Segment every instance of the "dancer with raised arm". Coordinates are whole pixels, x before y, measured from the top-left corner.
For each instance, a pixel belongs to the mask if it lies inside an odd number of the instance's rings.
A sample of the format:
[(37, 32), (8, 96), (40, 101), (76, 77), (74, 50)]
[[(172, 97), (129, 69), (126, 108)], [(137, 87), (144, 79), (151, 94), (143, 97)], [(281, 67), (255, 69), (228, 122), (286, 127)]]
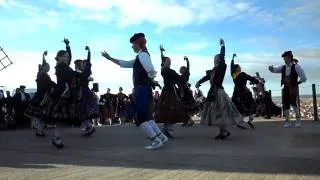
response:
[(219, 127), (219, 134), (214, 138), (223, 140), (232, 134), (227, 130), (227, 126), (231, 125), (235, 125), (244, 120), (243, 118), (224, 90), (222, 84), (224, 79), (227, 66), (225, 62), (225, 44), (223, 39), (220, 39), (221, 50), (219, 54), (215, 55), (214, 60), (214, 69), (206, 71), (206, 76), (205, 76), (197, 82), (196, 87), (200, 87), (201, 84), (205, 82), (210, 80), (210, 87), (204, 109), (201, 119), (201, 124), (207, 124), (210, 126), (215, 126)]
[(37, 85), (37, 91), (31, 100), (31, 101), (25, 113), (25, 115), (36, 122), (36, 136), (40, 137), (44, 137), (45, 135), (44, 130), (46, 117), (44, 116), (42, 111), (44, 109), (40, 106), (41, 102), (44, 98), (46, 93), (47, 93), (52, 89), (50, 88), (54, 88), (55, 84), (51, 79), (48, 73), (50, 70), (50, 66), (46, 61), (45, 56), (47, 56), (47, 51), (45, 51), (44, 50), (42, 63), (38, 72), (36, 81)]
[(190, 126), (194, 125), (194, 120), (193, 122), (192, 117), (198, 110), (198, 106), (197, 108), (196, 102), (193, 96), (192, 91), (190, 88), (191, 85), (189, 84), (190, 70), (190, 64), (189, 60), (187, 56), (184, 57), (185, 62), (186, 60), (187, 66), (184, 66), (180, 67), (180, 71), (182, 82), (180, 91), (180, 95), (181, 101), (184, 106), (185, 109), (189, 116), (189, 119), (186, 119), (182, 125), (183, 126)]
[[(184, 108), (181, 102), (179, 95), (179, 90), (181, 87), (183, 82), (179, 74), (170, 68), (171, 64), (171, 59), (163, 55), (164, 48), (160, 45), (161, 57), (162, 61), (161, 65), (162, 69), (161, 70), (161, 74), (163, 78), (164, 84), (160, 97), (158, 101), (157, 109), (155, 111), (155, 119), (157, 123), (164, 123), (164, 132), (169, 138), (173, 138), (172, 134), (169, 131), (173, 130), (172, 127), (174, 124), (183, 122), (188, 121), (189, 117)], [(178, 89), (176, 86), (176, 85), (180, 88)]]
[(296, 120), (295, 127), (298, 127), (297, 128), (301, 127), (301, 119), (298, 107), (297, 106), (297, 99), (299, 92), (299, 84), (306, 82), (307, 79), (303, 69), (302, 68), (298, 63), (298, 60), (294, 59), (293, 56), (292, 51), (287, 51), (282, 54), (282, 58), (284, 59), (284, 65), (276, 67), (270, 66), (269, 67), (270, 72), (275, 73), (279, 73), (281, 74), (281, 78), (282, 94), (282, 102), (284, 113), (284, 115), (286, 119), (285, 121), (284, 128), (288, 128), (292, 126), (289, 115), (290, 115), (290, 105), (292, 106), (294, 111), (296, 115)]
[(132, 47), (134, 52), (138, 54), (134, 60), (128, 61), (119, 60), (111, 57), (106, 51), (102, 52), (102, 56), (116, 64), (117, 64), (124, 68), (133, 68), (133, 80), (135, 91), (134, 109), (136, 114), (136, 118), (137, 124), (146, 135), (146, 136), (152, 140), (151, 145), (145, 147), (145, 149), (150, 150), (160, 148), (168, 139), (161, 131), (158, 126), (152, 118), (152, 90), (158, 83), (154, 79), (156, 75), (156, 71), (155, 71), (151, 61), (150, 55), (146, 47), (146, 39), (144, 33), (138, 33), (133, 35), (130, 39), (130, 43), (132, 43)]
[(234, 58), (237, 56), (234, 53), (232, 58), (230, 70), (231, 74), (234, 84), (234, 89), (232, 97), (232, 101), (236, 106), (239, 112), (245, 117), (249, 117), (248, 123), (253, 130), (255, 128), (252, 122), (254, 118), (254, 115), (256, 111), (255, 100), (254, 102), (253, 96), (251, 92), (247, 87), (247, 81), (249, 81), (253, 84), (259, 84), (259, 83), (263, 84), (264, 83), (255, 78), (242, 71), (240, 65), (234, 63)]

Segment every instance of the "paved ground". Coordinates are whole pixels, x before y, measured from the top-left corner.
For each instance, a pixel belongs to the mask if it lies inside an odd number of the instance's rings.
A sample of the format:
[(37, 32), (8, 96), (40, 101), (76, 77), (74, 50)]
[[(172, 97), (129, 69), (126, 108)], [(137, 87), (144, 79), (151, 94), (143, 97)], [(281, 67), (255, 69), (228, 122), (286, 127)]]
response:
[[(0, 131), (0, 179), (28, 179), (33, 180), (56, 179), (63, 180), (78, 179), (110, 179), (114, 180), (125, 179), (149, 180), (174, 179), (206, 179), (210, 180), (215, 179), (273, 179), (309, 179), (320, 179), (320, 122), (305, 121), (302, 129), (282, 129), (282, 122), (268, 122), (256, 122), (257, 130), (243, 130), (232, 128), (232, 135), (227, 141), (219, 141), (212, 139), (218, 130), (213, 127), (197, 126), (185, 128), (177, 126), (175, 132), (177, 139), (168, 142), (164, 148), (154, 151), (144, 151), (143, 146), (149, 142), (143, 138), (139, 130), (135, 127), (130, 125), (99, 128), (93, 137), (85, 138), (81, 136), (78, 129), (68, 129), (65, 134), (66, 147), (62, 150), (58, 150), (52, 147), (49, 137), (36, 139), (30, 130), (8, 131)], [(48, 135), (52, 134), (52, 130), (48, 130)]]

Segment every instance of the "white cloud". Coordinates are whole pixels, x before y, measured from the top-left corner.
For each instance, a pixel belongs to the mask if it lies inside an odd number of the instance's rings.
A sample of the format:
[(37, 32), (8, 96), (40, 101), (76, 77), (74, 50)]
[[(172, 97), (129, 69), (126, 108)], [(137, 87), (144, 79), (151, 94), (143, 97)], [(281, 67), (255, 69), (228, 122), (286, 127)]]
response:
[(77, 8), (79, 8), (93, 10), (101, 11), (102, 10), (109, 10), (113, 5), (114, 1), (112, 0), (92, 0), (88, 1), (76, 0), (59, 0), (60, 3), (68, 4), (73, 6)]
[(180, 45), (178, 45), (175, 47), (174, 48), (175, 50), (188, 52), (192, 51), (191, 52), (202, 50), (207, 48), (212, 44), (206, 41), (200, 41), (198, 42), (192, 42)]
[(46, 14), (47, 16), (52, 17), (58, 17), (59, 15), (59, 13), (55, 11), (47, 11)]

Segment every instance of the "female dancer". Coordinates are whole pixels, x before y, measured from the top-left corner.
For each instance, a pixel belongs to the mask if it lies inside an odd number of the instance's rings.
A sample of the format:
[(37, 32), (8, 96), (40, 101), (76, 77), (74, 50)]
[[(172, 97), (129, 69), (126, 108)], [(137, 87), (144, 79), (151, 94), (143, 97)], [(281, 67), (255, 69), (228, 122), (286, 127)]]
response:
[(164, 84), (158, 103), (158, 107), (155, 111), (155, 119), (157, 123), (164, 123), (164, 128), (163, 133), (170, 138), (174, 137), (169, 133), (170, 127), (176, 123), (188, 121), (189, 117), (180, 101), (178, 93), (179, 91), (175, 85), (177, 85), (181, 88), (183, 82), (181, 77), (173, 70), (170, 68), (171, 64), (171, 59), (163, 55), (164, 48), (160, 45), (161, 56), (162, 62), (161, 67), (162, 65), (161, 74), (164, 80)]
[(239, 122), (243, 120), (243, 118), (224, 90), (222, 84), (224, 79), (227, 66), (225, 62), (225, 44), (223, 39), (221, 39), (220, 42), (221, 47), (220, 54), (217, 54), (214, 58), (214, 69), (207, 71), (205, 76), (197, 82), (196, 87), (200, 87), (203, 82), (210, 80), (210, 87), (204, 109), (201, 119), (201, 123), (203, 124), (207, 123), (210, 127), (212, 125), (219, 127), (219, 134), (214, 139), (225, 139), (232, 134), (227, 130), (227, 125), (235, 125)]
[(192, 116), (196, 113), (198, 109), (196, 105), (196, 102), (193, 96), (192, 91), (190, 88), (190, 84), (188, 83), (190, 75), (190, 65), (188, 57), (185, 56), (184, 59), (187, 63), (187, 66), (183, 66), (180, 68), (180, 72), (182, 81), (180, 92), (181, 101), (186, 111), (189, 115), (189, 119), (186, 119), (182, 125), (183, 126), (192, 126), (194, 123), (193, 119), (192, 121)]
[(42, 114), (42, 109), (40, 105), (41, 102), (44, 98), (45, 94), (49, 92), (49, 90), (55, 86), (55, 83), (53, 82), (48, 74), (50, 68), (49, 64), (45, 61), (45, 56), (47, 56), (47, 52), (46, 50), (43, 54), (43, 58), (42, 63), (38, 72), (36, 81), (37, 83), (37, 91), (31, 101), (25, 113), (25, 116), (29, 117), (31, 120), (32, 118), (35, 123), (36, 121), (36, 136), (43, 137), (45, 136), (44, 129), (45, 126), (43, 112)]
[(262, 84), (264, 82), (261, 82), (257, 79), (241, 71), (241, 68), (239, 64), (234, 64), (234, 59), (236, 56), (236, 54), (233, 54), (233, 57), (231, 61), (231, 65), (230, 69), (234, 84), (235, 84), (233, 93), (232, 97), (232, 101), (236, 106), (238, 110), (242, 115), (244, 117), (249, 116), (249, 120), (248, 123), (253, 130), (255, 128), (252, 122), (254, 118), (253, 114), (254, 115), (256, 111), (255, 100), (254, 102), (253, 96), (250, 90), (249, 90), (246, 85), (248, 80), (249, 82), (250, 80), (251, 84), (257, 84), (261, 83)]

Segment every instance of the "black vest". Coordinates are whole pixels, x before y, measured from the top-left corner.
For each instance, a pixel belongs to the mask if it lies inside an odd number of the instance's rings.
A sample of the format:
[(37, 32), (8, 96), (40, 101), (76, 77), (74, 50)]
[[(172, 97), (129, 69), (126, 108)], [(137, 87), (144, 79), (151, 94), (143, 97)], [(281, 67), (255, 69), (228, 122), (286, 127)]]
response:
[(134, 85), (145, 85), (150, 84), (150, 80), (148, 76), (148, 74), (142, 65), (139, 59), (139, 57), (137, 54), (135, 61), (133, 65), (133, 75)]
[[(290, 80), (292, 81), (290, 81), (292, 86), (298, 86), (298, 75), (295, 69), (295, 64), (292, 64), (291, 69), (290, 76)], [(282, 73), (281, 86), (284, 85), (285, 81), (286, 73), (286, 65), (284, 65), (282, 69)]]

